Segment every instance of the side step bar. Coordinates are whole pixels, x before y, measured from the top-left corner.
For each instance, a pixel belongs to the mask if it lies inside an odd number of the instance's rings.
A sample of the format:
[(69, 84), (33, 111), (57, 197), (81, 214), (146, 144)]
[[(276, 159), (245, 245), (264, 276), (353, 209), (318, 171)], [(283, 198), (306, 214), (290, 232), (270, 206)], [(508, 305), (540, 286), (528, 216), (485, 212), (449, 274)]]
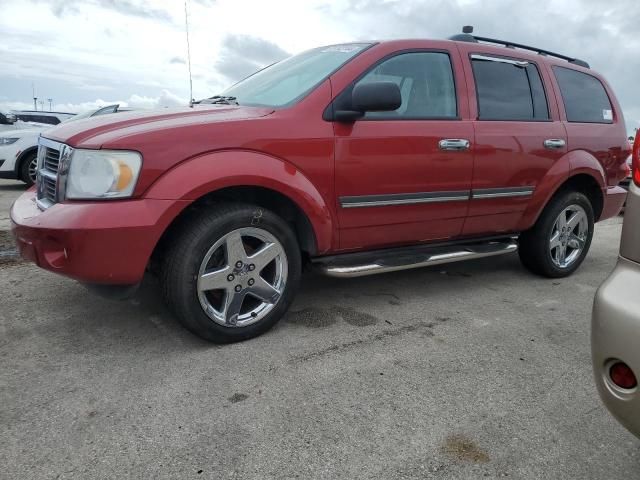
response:
[(504, 240), (443, 246), (417, 246), (348, 254), (337, 255), (325, 258), (321, 257), (314, 260), (314, 265), (318, 267), (321, 272), (331, 277), (346, 278), (356, 277), (416, 268), (494, 256), (510, 253), (517, 251), (518, 246), (514, 238)]

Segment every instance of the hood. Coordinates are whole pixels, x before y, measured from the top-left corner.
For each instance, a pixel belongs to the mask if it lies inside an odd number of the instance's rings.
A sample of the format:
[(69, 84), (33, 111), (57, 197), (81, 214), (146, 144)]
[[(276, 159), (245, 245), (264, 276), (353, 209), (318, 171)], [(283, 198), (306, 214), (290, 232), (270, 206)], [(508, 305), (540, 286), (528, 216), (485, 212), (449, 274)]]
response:
[(262, 117), (274, 112), (273, 108), (251, 107), (231, 105), (196, 105), (192, 108), (186, 107), (147, 111), (122, 112), (94, 117), (61, 124), (47, 131), (43, 136), (50, 139), (62, 142), (74, 147), (93, 148), (100, 148), (107, 143), (112, 143), (122, 138), (185, 128), (213, 123)]

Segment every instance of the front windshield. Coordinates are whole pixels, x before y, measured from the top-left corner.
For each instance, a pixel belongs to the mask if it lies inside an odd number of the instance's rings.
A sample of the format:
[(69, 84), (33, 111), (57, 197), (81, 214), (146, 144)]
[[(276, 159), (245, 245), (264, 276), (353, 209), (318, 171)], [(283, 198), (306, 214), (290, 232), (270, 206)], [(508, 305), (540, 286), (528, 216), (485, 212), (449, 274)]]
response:
[(266, 68), (250, 76), (229, 88), (222, 94), (226, 97), (234, 97), (239, 104), (278, 107), (286, 106), (303, 96), (346, 62), (367, 48), (371, 44), (347, 44), (316, 48), (291, 57)]

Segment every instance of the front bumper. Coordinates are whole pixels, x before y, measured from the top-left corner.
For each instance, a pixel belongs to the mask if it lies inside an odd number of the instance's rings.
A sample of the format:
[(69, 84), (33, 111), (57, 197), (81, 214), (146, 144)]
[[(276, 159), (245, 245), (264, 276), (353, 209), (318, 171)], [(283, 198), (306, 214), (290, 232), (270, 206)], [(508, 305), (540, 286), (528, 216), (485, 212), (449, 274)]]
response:
[(619, 360), (628, 364), (640, 380), (640, 300), (637, 289), (640, 284), (640, 264), (621, 258), (616, 268), (600, 288), (595, 297), (592, 319), (592, 356), (596, 384), (602, 400), (612, 414), (631, 432), (640, 438), (640, 386), (631, 391), (620, 389), (610, 381), (607, 369), (612, 360)]
[(115, 285), (132, 285), (140, 282), (154, 248), (163, 233), (173, 219), (188, 203), (183, 201), (146, 199), (117, 201), (60, 203), (42, 212), (36, 205), (35, 192), (32, 188), (17, 199), (11, 209), (12, 228), (19, 251), (24, 258), (35, 263), (40, 267), (84, 282)]
[(619, 186), (612, 187), (605, 189), (603, 201), (603, 209), (599, 218), (599, 221), (614, 217), (620, 214), (627, 196), (627, 190)]

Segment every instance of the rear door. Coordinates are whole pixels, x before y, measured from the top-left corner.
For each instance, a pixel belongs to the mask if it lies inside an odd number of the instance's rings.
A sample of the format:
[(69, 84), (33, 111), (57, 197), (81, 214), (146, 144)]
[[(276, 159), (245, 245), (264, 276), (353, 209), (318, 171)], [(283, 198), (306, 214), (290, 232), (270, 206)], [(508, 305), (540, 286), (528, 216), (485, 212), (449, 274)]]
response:
[(512, 232), (516, 230), (519, 222), (538, 184), (555, 162), (567, 152), (566, 130), (560, 120), (550, 86), (546, 69), (527, 59), (469, 52), (465, 66), (472, 93), (471, 109), (476, 111), (474, 126), (476, 143), (474, 153), (474, 169), (469, 215), (463, 229), (463, 235), (477, 235)]
[[(450, 238), (460, 234), (468, 206), (473, 160), (470, 146), (473, 138), (473, 126), (469, 120), (461, 120), (459, 100), (455, 91), (464, 85), (459, 56), (451, 56), (449, 51), (412, 50), (396, 52), (379, 61), (351, 84), (341, 95), (349, 95), (355, 84), (374, 81), (392, 81), (399, 85), (403, 104), (394, 112), (371, 112), (354, 123), (334, 123), (336, 147), (336, 198), (340, 227), (340, 246), (344, 249), (367, 248)], [(460, 69), (454, 75), (454, 64)]]

